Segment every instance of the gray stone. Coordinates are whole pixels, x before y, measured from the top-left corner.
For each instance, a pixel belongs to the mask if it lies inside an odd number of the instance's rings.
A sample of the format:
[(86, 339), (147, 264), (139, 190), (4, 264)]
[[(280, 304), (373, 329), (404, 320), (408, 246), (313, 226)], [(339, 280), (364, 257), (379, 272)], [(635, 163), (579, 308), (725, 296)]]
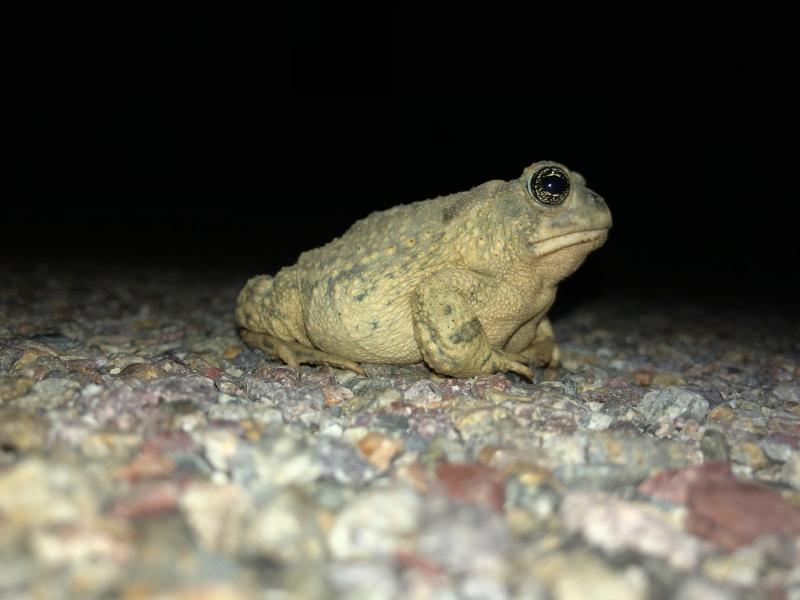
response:
[(800, 490), (800, 452), (793, 451), (785, 462), (781, 470), (781, 475), (785, 481), (795, 489)]
[(385, 600), (401, 597), (397, 571), (389, 562), (376, 562), (372, 560), (353, 561), (332, 561), (327, 568), (327, 576), (337, 593), (337, 597), (358, 600)]
[(581, 421), (581, 425), (588, 430), (596, 431), (600, 431), (608, 429), (614, 421), (614, 416), (600, 412), (590, 412)]
[(279, 431), (274, 431), (256, 444), (238, 444), (235, 453), (226, 458), (231, 480), (256, 493), (260, 490), (271, 490), (276, 487), (305, 484), (313, 481), (321, 475), (324, 469), (323, 464), (309, 446), (298, 436)]
[(409, 548), (413, 540), (412, 534), (416, 531), (421, 505), (421, 500), (417, 493), (407, 488), (397, 487), (369, 490), (355, 497), (337, 516), (328, 536), (328, 543), (332, 556), (336, 559), (371, 559), (390, 556), (403, 548)]
[(521, 508), (528, 511), (540, 519), (546, 519), (555, 515), (561, 502), (562, 496), (551, 484), (545, 481), (535, 485), (529, 485), (516, 476), (512, 476), (507, 479), (504, 505), (506, 509), (513, 508)]
[(742, 596), (731, 587), (727, 587), (713, 581), (694, 576), (680, 584), (673, 597), (673, 600), (739, 600)]
[(771, 394), (783, 402), (800, 403), (800, 381), (787, 381), (776, 384), (771, 390)]
[(31, 411), (56, 409), (65, 405), (75, 399), (81, 386), (77, 381), (64, 378), (53, 378), (39, 381), (33, 384), (27, 394), (14, 400), (14, 405)]
[(419, 531), (417, 551), (436, 564), (440, 565), (452, 575), (471, 573), (492, 579), (498, 576), (505, 568), (508, 553), (512, 546), (510, 535), (502, 515), (483, 506), (472, 504), (453, 502), (437, 496), (425, 503), (422, 526)]
[(307, 569), (313, 565), (319, 568), (319, 564), (325, 555), (325, 541), (319, 528), (316, 508), (306, 494), (292, 489), (284, 489), (256, 508), (246, 521), (243, 535), (245, 548), (248, 553), (284, 563), (297, 563)]
[(639, 412), (649, 422), (670, 421), (680, 418), (691, 418), (701, 422), (706, 417), (709, 407), (708, 401), (700, 394), (678, 386), (671, 386), (666, 388), (649, 392), (643, 397), (638, 407)]
[(570, 492), (563, 500), (560, 511), (561, 516), (568, 529), (581, 532), (586, 541), (613, 556), (632, 551), (666, 560), (673, 568), (683, 571), (693, 570), (710, 547), (670, 522), (667, 515), (643, 503), (627, 502), (602, 492)]
[(724, 434), (720, 431), (713, 429), (709, 429), (704, 432), (700, 442), (701, 451), (706, 460), (728, 460), (730, 453), (730, 447)]
[(320, 475), (332, 478), (340, 483), (351, 484), (362, 484), (370, 481), (378, 476), (379, 472), (372, 464), (368, 462), (356, 448), (344, 442), (328, 437), (321, 437), (315, 449), (315, 456), (321, 468)]
[(771, 459), (778, 462), (785, 462), (793, 455), (793, 449), (789, 444), (773, 438), (764, 438), (759, 444), (766, 455)]

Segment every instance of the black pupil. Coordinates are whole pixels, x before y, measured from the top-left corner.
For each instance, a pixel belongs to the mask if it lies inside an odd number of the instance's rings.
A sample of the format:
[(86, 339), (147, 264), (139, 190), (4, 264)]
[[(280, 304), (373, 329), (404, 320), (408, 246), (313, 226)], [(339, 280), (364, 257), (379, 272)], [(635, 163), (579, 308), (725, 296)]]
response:
[(568, 184), (565, 178), (559, 175), (551, 174), (543, 177), (540, 183), (542, 189), (549, 194), (556, 196), (561, 195), (566, 192)]

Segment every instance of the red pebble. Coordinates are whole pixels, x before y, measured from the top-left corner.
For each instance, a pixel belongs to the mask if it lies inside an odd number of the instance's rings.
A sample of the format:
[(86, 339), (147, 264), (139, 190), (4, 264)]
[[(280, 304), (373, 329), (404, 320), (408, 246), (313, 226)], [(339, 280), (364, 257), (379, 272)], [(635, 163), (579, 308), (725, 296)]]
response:
[(639, 486), (639, 491), (659, 499), (686, 504), (689, 511), (686, 523), (688, 530), (693, 534), (708, 540), (725, 550), (730, 551), (748, 545), (761, 535), (770, 534), (800, 535), (800, 510), (788, 502), (775, 490), (755, 482), (738, 480), (732, 473), (729, 462), (715, 461), (683, 469), (669, 469), (652, 476)]
[(213, 380), (219, 378), (222, 373), (222, 369), (215, 367), (207, 367), (204, 372), (205, 377)]
[(140, 485), (134, 488), (130, 494), (117, 500), (109, 511), (112, 516), (125, 518), (158, 515), (172, 511), (177, 507), (180, 496), (180, 485), (175, 481), (165, 481), (152, 484)]
[(460, 464), (441, 463), (436, 470), (437, 480), (446, 494), (459, 501), (483, 505), (495, 510), (502, 509), (505, 497), (505, 477), (501, 471), (478, 463)]
[(153, 453), (157, 454), (164, 453), (189, 453), (197, 450), (197, 444), (193, 438), (186, 432), (182, 431), (167, 431), (160, 432), (148, 438), (142, 443), (141, 453)]
[(662, 500), (682, 504), (687, 502), (691, 486), (699, 482), (706, 481), (735, 480), (731, 470), (730, 464), (724, 461), (710, 461), (697, 466), (680, 469), (667, 469), (648, 478), (638, 488), (640, 492)]
[(768, 534), (800, 535), (800, 509), (790, 504), (775, 490), (753, 482), (733, 480), (727, 480), (698, 482), (690, 487), (688, 501), (689, 515), (687, 521), (687, 527), (690, 532), (706, 539), (729, 551), (748, 545), (761, 535)]

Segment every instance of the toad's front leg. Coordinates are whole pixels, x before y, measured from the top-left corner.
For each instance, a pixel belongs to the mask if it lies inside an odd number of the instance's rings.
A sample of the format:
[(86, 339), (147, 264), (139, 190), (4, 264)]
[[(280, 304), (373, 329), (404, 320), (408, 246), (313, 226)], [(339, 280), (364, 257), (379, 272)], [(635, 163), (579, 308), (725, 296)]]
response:
[(492, 346), (477, 316), (465, 297), (454, 284), (458, 277), (449, 273), (433, 276), (419, 284), (412, 295), (411, 304), (415, 339), (426, 363), (437, 372), (457, 377), (469, 377), (482, 373), (493, 373), (499, 371), (513, 371), (529, 379), (533, 377), (532, 371), (519, 361), (520, 357)]

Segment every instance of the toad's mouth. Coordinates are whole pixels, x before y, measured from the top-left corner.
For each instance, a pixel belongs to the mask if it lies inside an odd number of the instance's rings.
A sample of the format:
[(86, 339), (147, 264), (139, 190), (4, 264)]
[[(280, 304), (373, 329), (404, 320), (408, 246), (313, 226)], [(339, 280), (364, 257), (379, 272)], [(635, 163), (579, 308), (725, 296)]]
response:
[(577, 232), (556, 236), (536, 243), (534, 247), (534, 255), (541, 257), (570, 246), (592, 242), (598, 247), (604, 242), (608, 234), (608, 229), (596, 229)]

